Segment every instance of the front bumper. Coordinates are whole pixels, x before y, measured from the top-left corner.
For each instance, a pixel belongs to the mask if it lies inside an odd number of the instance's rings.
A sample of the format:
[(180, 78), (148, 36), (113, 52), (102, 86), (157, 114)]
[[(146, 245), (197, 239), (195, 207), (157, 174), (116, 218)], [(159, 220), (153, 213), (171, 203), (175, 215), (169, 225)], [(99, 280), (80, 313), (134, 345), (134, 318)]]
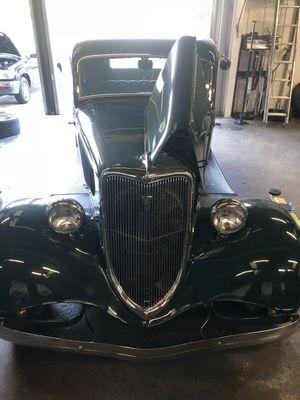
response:
[(15, 95), (19, 93), (20, 86), (20, 82), (17, 80), (0, 80), (0, 96), (5, 95)]
[(299, 321), (299, 317), (294, 317), (292, 321), (283, 324), (274, 328), (240, 334), (225, 336), (212, 339), (195, 341), (166, 347), (156, 348), (145, 348), (131, 347), (115, 344), (87, 342), (75, 340), (64, 339), (28, 333), (3, 327), (0, 327), (0, 338), (22, 345), (45, 349), (49, 349), (58, 351), (117, 358), (117, 359), (138, 360), (151, 360), (168, 359), (189, 354), (203, 350), (214, 350), (229, 349), (264, 344), (285, 338), (296, 330)]
[(76, 304), (65, 303), (56, 305), (50, 305), (45, 315), (48, 319), (27, 316), (17, 318), (2, 318), (2, 323), (0, 327), (0, 338), (17, 344), (51, 350), (132, 360), (156, 360), (173, 358), (205, 350), (214, 350), (229, 349), (264, 344), (281, 339), (291, 334), (296, 330), (299, 320), (299, 315), (295, 313), (286, 315), (268, 316), (257, 318), (236, 319), (224, 317), (216, 312), (214, 307), (199, 307), (157, 327), (149, 328), (129, 325), (108, 316), (97, 308)]

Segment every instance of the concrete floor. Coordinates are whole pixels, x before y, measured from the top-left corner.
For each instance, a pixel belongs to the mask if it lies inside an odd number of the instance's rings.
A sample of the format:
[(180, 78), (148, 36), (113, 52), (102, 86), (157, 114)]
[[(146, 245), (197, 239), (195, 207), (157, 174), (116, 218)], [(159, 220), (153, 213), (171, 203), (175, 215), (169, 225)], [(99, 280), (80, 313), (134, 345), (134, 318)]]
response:
[(213, 148), (217, 159), (226, 177), (233, 188), (241, 197), (253, 198), (256, 197), (268, 197), (268, 189), (272, 187), (280, 188), (285, 198), (293, 203), (296, 209), (300, 214), (300, 187), (299, 183), (300, 173), (300, 120), (292, 120), (288, 127), (284, 127), (280, 124), (273, 123), (264, 128), (261, 122), (249, 122), (249, 124), (241, 127), (234, 124), (232, 120), (228, 119), (219, 120), (221, 126), (215, 126)]
[[(276, 343), (254, 348), (216, 353), (201, 353), (192, 357), (169, 362), (137, 364), (91, 357), (76, 356), (18, 347), (0, 340), (0, 400), (18, 400), (101, 399), (160, 399), (253, 400), (300, 400), (300, 330), (283, 342)], [(232, 187), (243, 197), (267, 197), (268, 188), (273, 186), (281, 188), (288, 199), (293, 201), (296, 208), (300, 213), (299, 157), (300, 153), (300, 123), (295, 121), (287, 128), (275, 126), (264, 128), (258, 123), (253, 123), (240, 129), (229, 120), (220, 120), (221, 126), (216, 127), (213, 145), (216, 156)], [(23, 189), (27, 186), (18, 175), (30, 176), (29, 186), (34, 187), (44, 174), (53, 182), (58, 174), (75, 175), (80, 172), (70, 167), (71, 156), (66, 157), (67, 148), (72, 142), (73, 135), (67, 135), (68, 129), (65, 121), (57, 123), (55, 117), (42, 118), (41, 95), (37, 92), (33, 96), (31, 105), (21, 106), (14, 104), (14, 100), (0, 98), (0, 107), (9, 108), (20, 115), (23, 129), (19, 139), (0, 146), (0, 162), (5, 161), (5, 170), (14, 173), (13, 183), (22, 185)], [(7, 184), (3, 172), (0, 176), (0, 183)], [(32, 124), (39, 129), (31, 131)], [(55, 155), (56, 167), (51, 161)], [(22, 154), (23, 162), (18, 159)], [(36, 152), (32, 156), (33, 146)]]

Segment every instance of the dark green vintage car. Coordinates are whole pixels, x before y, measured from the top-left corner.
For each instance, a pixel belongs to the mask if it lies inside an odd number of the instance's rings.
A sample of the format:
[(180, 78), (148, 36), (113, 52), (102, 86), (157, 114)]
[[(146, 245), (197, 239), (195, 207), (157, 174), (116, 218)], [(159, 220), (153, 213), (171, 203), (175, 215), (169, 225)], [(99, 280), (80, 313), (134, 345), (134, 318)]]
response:
[(74, 195), (53, 195), (46, 199), (27, 199), (13, 202), (0, 211), (0, 337), (19, 344), (130, 359), (153, 359), (176, 356), (204, 349), (228, 348), (263, 343), (284, 337), (294, 331), (297, 325), (300, 295), (299, 244), (299, 222), (293, 211), (276, 190), (271, 191), (271, 200), (239, 199), (225, 180), (211, 150), (218, 55), (212, 41), (198, 41), (192, 37), (182, 37), (176, 42), (169, 40), (115, 40), (82, 42), (75, 46), (72, 59), (74, 90), (76, 140), (88, 192)]

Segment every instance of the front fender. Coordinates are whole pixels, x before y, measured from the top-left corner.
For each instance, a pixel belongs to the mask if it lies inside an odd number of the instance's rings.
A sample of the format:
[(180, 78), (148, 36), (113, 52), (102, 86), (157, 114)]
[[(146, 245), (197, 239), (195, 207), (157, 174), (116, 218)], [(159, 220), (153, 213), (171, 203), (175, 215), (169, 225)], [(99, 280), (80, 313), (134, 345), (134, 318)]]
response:
[(226, 236), (218, 234), (211, 225), (210, 218), (210, 208), (200, 211), (196, 225), (190, 260), (188, 268), (189, 272), (184, 283), (187, 287), (185, 291), (192, 286), (196, 292), (197, 301), (212, 301), (226, 299), (242, 301), (252, 303), (266, 307), (272, 307), (284, 310), (298, 310), (300, 299), (299, 240), (299, 229), (285, 208), (270, 201), (260, 200), (244, 200), (248, 210), (248, 218), (246, 226), (239, 232)]
[[(126, 310), (109, 286), (105, 272), (105, 266), (103, 254), (101, 249), (98, 223), (94, 217), (88, 194), (71, 196), (84, 207), (86, 214), (85, 222), (81, 230), (74, 235), (61, 235), (52, 231), (48, 224), (45, 211), (49, 201), (44, 199), (28, 199), (12, 203), (0, 212), (0, 313), (5, 315), (15, 313), (20, 309), (48, 303), (70, 301), (94, 305), (116, 316), (113, 309), (118, 308), (118, 318), (122, 319), (122, 315)], [(55, 201), (55, 196), (51, 196), (51, 201)]]
[[(245, 200), (249, 215), (247, 225), (239, 232), (226, 236), (220, 236), (210, 224), (210, 207), (202, 207), (198, 213), (189, 258), (181, 281), (169, 302), (149, 324), (158, 324), (200, 304), (228, 300), (249, 303), (268, 308), (275, 308), (283, 312), (293, 312), (298, 309), (300, 294), (299, 251), (299, 230), (285, 209), (275, 203), (259, 200)], [(23, 308), (54, 302), (72, 301), (93, 305), (126, 323), (140, 324), (141, 320), (120, 300), (111, 286), (106, 274), (105, 259), (102, 251), (99, 224), (93, 216), (88, 194), (73, 197), (82, 204), (86, 212), (86, 220), (82, 228), (76, 235), (68, 236), (55, 234), (49, 227), (45, 215), (45, 210), (48, 203), (44, 200), (26, 200), (13, 203), (0, 212), (0, 312), (5, 315), (14, 313)]]

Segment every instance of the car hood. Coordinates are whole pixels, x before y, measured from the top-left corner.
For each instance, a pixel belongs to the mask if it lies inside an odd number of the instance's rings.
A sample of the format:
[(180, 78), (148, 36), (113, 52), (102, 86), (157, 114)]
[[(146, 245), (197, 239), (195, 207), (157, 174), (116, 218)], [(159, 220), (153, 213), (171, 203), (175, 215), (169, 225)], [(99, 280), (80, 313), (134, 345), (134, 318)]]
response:
[(0, 53), (3, 53), (20, 57), (20, 53), (10, 38), (4, 33), (0, 32)]
[(149, 98), (130, 99), (124, 99), (105, 101), (101, 102), (83, 109), (79, 109), (76, 114), (83, 137), (89, 145), (94, 156), (99, 171), (112, 166), (125, 166), (135, 168), (143, 167), (140, 157), (145, 153), (145, 132), (144, 119), (145, 107)]
[(21, 57), (19, 56), (6, 53), (0, 53), (0, 70), (6, 70), (8, 69), (19, 61), (20, 61)]
[(0, 62), (2, 61), (6, 61), (15, 62), (19, 61), (21, 57), (13, 54), (5, 53), (0, 53)]
[[(157, 166), (168, 152), (194, 166), (198, 172), (198, 162), (206, 162), (207, 142), (206, 127), (204, 123), (205, 115), (209, 115), (213, 106), (212, 96), (208, 93), (213, 84), (212, 77), (205, 78), (205, 68), (211, 71), (213, 64), (209, 60), (209, 54), (214, 50), (214, 55), (217, 59), (216, 49), (210, 44), (199, 42), (199, 49), (195, 37), (186, 36), (179, 39), (173, 46), (160, 73), (153, 90), (150, 96), (120, 96), (97, 97), (81, 103), (76, 115), (83, 135), (89, 148), (89, 152), (96, 156), (96, 161), (99, 171), (112, 166), (123, 166), (135, 168), (145, 167), (143, 161), (146, 155), (152, 166)], [(204, 68), (201, 62), (202, 52), (206, 56), (208, 67)]]

